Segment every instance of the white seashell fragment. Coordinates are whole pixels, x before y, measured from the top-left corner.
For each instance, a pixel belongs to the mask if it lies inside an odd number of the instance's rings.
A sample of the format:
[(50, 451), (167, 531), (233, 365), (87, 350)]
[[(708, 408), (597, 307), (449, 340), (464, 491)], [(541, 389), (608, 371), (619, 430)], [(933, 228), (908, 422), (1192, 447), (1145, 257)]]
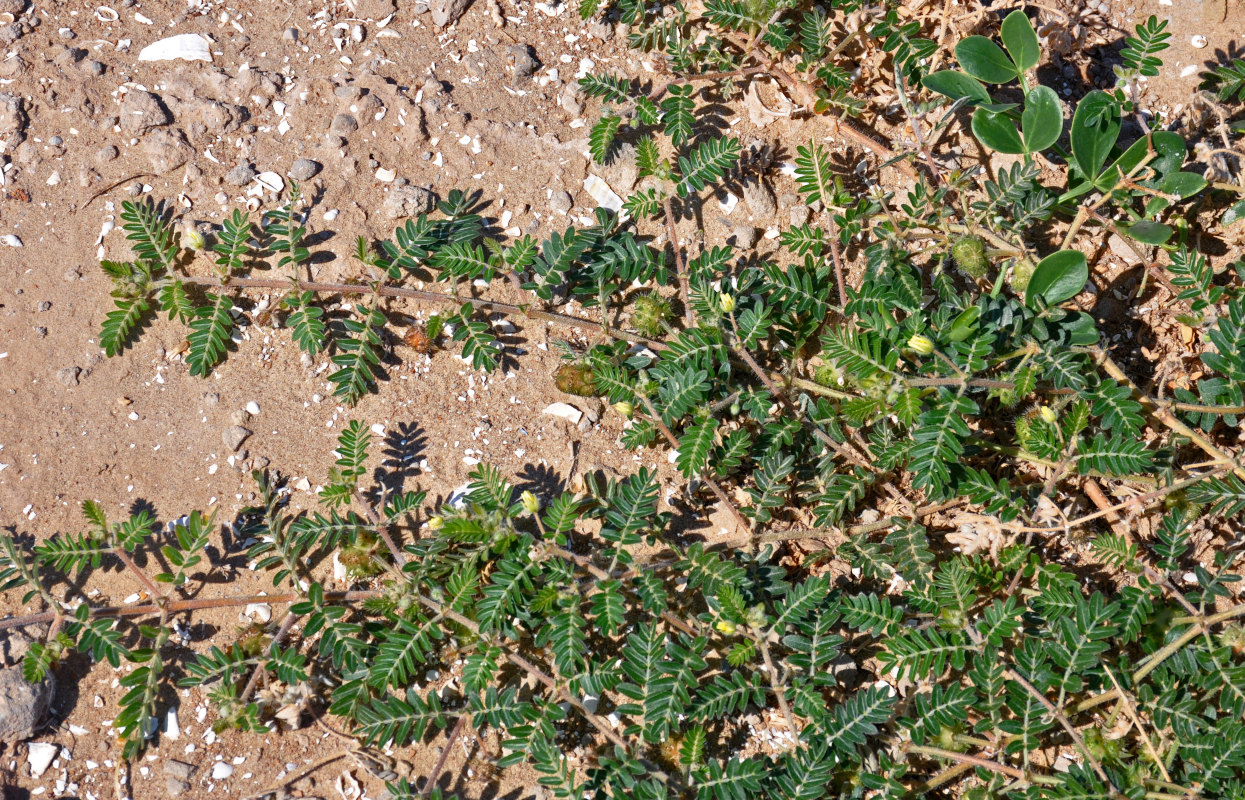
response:
[(258, 403), (254, 401), (250, 401), (245, 404), (245, 409), (248, 414), (255, 416), (260, 413), (260, 407)]
[(728, 192), (725, 198), (719, 200), (719, 206), (723, 213), (727, 215), (731, 214), (739, 202), (739, 198), (732, 193)]
[(1206, 37), (1200, 34), (1192, 36), (1191, 43), (1194, 48), (1201, 49), (1207, 47), (1208, 41)]
[(7, 234), (0, 237), (0, 242), (7, 246), (14, 247), (22, 247), (24, 246), (20, 238), (12, 234)]
[(176, 706), (168, 708), (165, 716), (164, 735), (171, 740), (177, 740), (180, 735), (180, 727), (178, 717), (178, 710)]
[(147, 46), (139, 53), (139, 61), (167, 61), (179, 59), (189, 61), (212, 61), (212, 57), (207, 40), (202, 35), (186, 33), (176, 35), (162, 39)]
[(582, 416), (582, 412), (573, 406), (560, 402), (556, 402), (546, 407), (541, 413), (564, 418), (572, 424), (578, 424)]
[(37, 742), (28, 744), (27, 751), (27, 759), (30, 766), (30, 774), (32, 778), (39, 778), (46, 772), (61, 748), (55, 744)]
[(272, 610), (271, 606), (265, 603), (253, 603), (247, 605), (244, 612), (246, 615), (252, 617), (265, 624), (271, 620), (272, 616)]
[(584, 190), (596, 201), (597, 205), (616, 213), (622, 209), (623, 201), (609, 186), (606, 182), (597, 176), (590, 174), (584, 181)]
[(136, 12), (134, 16), (135, 21), (146, 25), (150, 25), (154, 24), (154, 21), (140, 12)]
[(261, 188), (260, 191), (266, 190), (272, 193), (280, 193), (284, 188), (284, 181), (278, 173), (270, 171), (265, 171), (256, 176), (255, 183)]
[(382, 182), (392, 182), (396, 177), (396, 171), (391, 169), (383, 168), (378, 168), (375, 175), (376, 179)]
[(119, 13), (110, 7), (104, 6), (98, 6), (95, 11), (95, 17), (102, 22), (109, 23), (118, 21), (119, 17)]
[(234, 771), (234, 767), (230, 764), (223, 762), (218, 762), (214, 764), (211, 775), (214, 780), (222, 780), (230, 777)]

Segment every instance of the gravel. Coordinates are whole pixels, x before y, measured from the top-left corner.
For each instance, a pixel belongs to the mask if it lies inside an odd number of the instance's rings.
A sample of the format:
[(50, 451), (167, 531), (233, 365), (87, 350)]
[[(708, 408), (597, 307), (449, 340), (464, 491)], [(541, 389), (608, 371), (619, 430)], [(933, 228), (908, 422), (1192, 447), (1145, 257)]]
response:
[(56, 375), (58, 382), (67, 387), (78, 386), (82, 370), (77, 366), (68, 366), (58, 370)]

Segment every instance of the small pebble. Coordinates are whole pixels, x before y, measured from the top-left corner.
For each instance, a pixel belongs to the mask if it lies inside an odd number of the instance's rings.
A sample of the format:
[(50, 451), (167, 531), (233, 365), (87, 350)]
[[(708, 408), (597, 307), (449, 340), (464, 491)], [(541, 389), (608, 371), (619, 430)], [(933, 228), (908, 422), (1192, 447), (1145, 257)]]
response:
[(256, 170), (249, 164), (240, 164), (231, 170), (225, 177), (226, 182), (235, 186), (243, 186), (251, 182), (257, 174)]
[(346, 136), (354, 132), (358, 129), (358, 124), (355, 118), (349, 114), (343, 113), (335, 116), (330, 127), (330, 133), (340, 136)]
[(550, 208), (555, 212), (565, 214), (569, 212), (573, 206), (573, 200), (568, 191), (563, 191), (554, 192), (550, 199)]
[(288, 174), (291, 179), (298, 181), (304, 181), (309, 180), (317, 174), (321, 170), (321, 165), (312, 159), (300, 158), (294, 162)]

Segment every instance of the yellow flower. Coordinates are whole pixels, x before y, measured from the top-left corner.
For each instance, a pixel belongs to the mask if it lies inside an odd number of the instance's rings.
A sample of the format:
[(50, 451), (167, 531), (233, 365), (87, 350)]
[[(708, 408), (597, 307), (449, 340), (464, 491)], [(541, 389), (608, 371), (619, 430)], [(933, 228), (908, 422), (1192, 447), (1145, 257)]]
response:
[(921, 355), (930, 355), (934, 349), (934, 345), (933, 341), (924, 335), (916, 334), (909, 339), (907, 345), (909, 349)]
[(428, 527), (432, 530), (440, 530), (444, 525), (444, 518), (438, 515), (434, 515), (428, 519)]
[(203, 249), (206, 244), (206, 240), (203, 235), (192, 227), (187, 226), (184, 230), (184, 235), (183, 240), (186, 247), (194, 252)]
[(1050, 424), (1054, 424), (1056, 421), (1056, 413), (1048, 406), (1041, 406), (1039, 410), (1039, 414), (1044, 421)]
[(729, 313), (735, 310), (736, 306), (736, 301), (733, 295), (727, 294), (721, 294), (719, 297), (719, 302), (724, 313)]
[(528, 513), (535, 514), (539, 511), (540, 505), (539, 499), (530, 491), (524, 491), (521, 495), (520, 501), (523, 507)]
[(737, 625), (729, 620), (723, 619), (718, 621), (715, 625), (716, 630), (726, 635), (731, 635), (735, 633), (737, 629)]
[(622, 416), (625, 418), (630, 418), (634, 412), (634, 407), (632, 403), (624, 401), (620, 401), (620, 402), (613, 404), (614, 409)]

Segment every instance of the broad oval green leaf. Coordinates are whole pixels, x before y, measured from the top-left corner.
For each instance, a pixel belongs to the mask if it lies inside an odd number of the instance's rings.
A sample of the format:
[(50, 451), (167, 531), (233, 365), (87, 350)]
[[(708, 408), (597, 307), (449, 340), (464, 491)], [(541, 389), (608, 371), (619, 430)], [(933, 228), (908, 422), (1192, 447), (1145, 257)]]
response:
[(1077, 295), (1082, 289), (1088, 278), (1088, 267), (1085, 255), (1078, 250), (1061, 250), (1046, 257), (1037, 265), (1026, 290), (1026, 304), (1031, 308), (1037, 307), (1037, 301), (1040, 297), (1047, 306), (1055, 306)]
[(1233, 204), (1221, 217), (1220, 224), (1225, 227), (1236, 223), (1245, 218), (1245, 200), (1240, 200)]
[(1007, 82), (1019, 76), (1015, 65), (1002, 49), (987, 37), (977, 35), (967, 37), (959, 42), (955, 48), (956, 57), (965, 72), (983, 82), (999, 84)]
[(1023, 11), (1017, 9), (1006, 17), (1001, 26), (1001, 36), (1005, 48), (1020, 72), (1024, 72), (1036, 66), (1040, 59), (1040, 44), (1035, 31), (1030, 21)]
[(922, 84), (925, 88), (953, 99), (964, 97), (969, 99), (971, 105), (988, 104), (992, 101), (984, 85), (977, 79), (960, 71), (952, 70), (944, 70), (929, 74), (922, 80)]
[(1092, 317), (1084, 312), (1076, 312), (1064, 321), (1061, 326), (1069, 334), (1068, 343), (1075, 346), (1088, 346), (1096, 344), (1100, 338), (1097, 327)]
[(1022, 135), (1026, 153), (1039, 152), (1053, 145), (1061, 134), (1063, 121), (1061, 104), (1055, 92), (1048, 87), (1039, 86), (1027, 94), (1022, 119)]
[(1118, 226), (1122, 234), (1148, 245), (1160, 245), (1166, 242), (1173, 233), (1173, 229), (1169, 226), (1150, 220), (1141, 220), (1131, 224)]
[(1121, 121), (1120, 109), (1116, 100), (1108, 93), (1096, 90), (1086, 95), (1079, 103), (1073, 117), (1070, 133), (1070, 142), (1074, 160), (1078, 168), (1087, 179), (1093, 181), (1099, 174), (1120, 133)]
[(972, 129), (975, 136), (986, 146), (1001, 153), (1012, 154), (1022, 154), (1026, 151), (1024, 144), (1010, 117), (978, 108), (972, 118)]

